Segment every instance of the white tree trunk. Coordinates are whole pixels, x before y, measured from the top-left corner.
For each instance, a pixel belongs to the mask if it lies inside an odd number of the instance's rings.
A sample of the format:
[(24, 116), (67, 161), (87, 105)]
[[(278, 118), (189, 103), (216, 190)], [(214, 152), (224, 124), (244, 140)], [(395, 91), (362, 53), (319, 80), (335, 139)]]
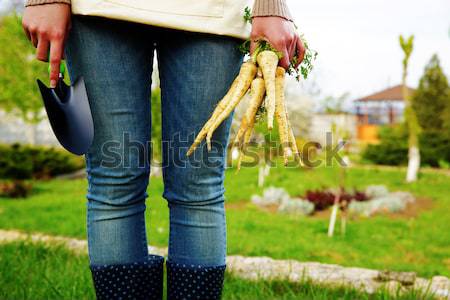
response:
[(263, 165), (261, 165), (259, 166), (258, 179), (258, 187), (263, 187), (264, 185), (265, 173), (265, 169)]
[(270, 166), (267, 164), (265, 164), (264, 175), (265, 177), (269, 176), (270, 172)]
[(408, 157), (408, 164), (406, 181), (409, 182), (413, 182), (417, 180), (417, 177), (420, 165), (420, 154), (419, 150), (417, 146), (414, 146), (409, 148)]
[(339, 204), (335, 203), (332, 208), (332, 212), (331, 212), (329, 225), (328, 230), (328, 236), (331, 237), (332, 237), (334, 233), (334, 229), (335, 227), (338, 210), (338, 205)]

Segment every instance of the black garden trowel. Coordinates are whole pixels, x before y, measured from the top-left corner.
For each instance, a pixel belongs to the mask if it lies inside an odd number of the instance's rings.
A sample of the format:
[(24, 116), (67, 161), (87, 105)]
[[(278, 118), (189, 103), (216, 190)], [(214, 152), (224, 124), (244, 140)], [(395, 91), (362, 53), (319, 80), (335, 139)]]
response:
[(50, 88), (37, 78), (39, 88), (52, 129), (59, 142), (65, 149), (74, 154), (79, 155), (85, 154), (92, 143), (94, 134), (94, 129), (92, 117), (83, 77), (77, 78), (72, 85), (68, 86), (64, 81), (64, 68), (62, 63), (58, 82), (56, 88)]

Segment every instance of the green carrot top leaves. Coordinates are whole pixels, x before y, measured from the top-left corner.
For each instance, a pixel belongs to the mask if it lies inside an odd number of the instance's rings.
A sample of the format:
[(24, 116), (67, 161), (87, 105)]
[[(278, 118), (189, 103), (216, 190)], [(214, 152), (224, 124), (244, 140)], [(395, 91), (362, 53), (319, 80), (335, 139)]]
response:
[(277, 56), (279, 61), (283, 56), (283, 54), (279, 51), (274, 48), (268, 41), (262, 39), (258, 41), (258, 45), (251, 56), (252, 61), (255, 63), (256, 61), (256, 59), (259, 54), (260, 53), (264, 51), (271, 51), (275, 53)]
[[(304, 58), (300, 65), (296, 67), (298, 60), (299, 55), (300, 54), (296, 53), (290, 62), (289, 68), (285, 71), (290, 75), (295, 77), (298, 82), (302, 77), (306, 79), (313, 69), (313, 64), (317, 57), (318, 53), (317, 51), (311, 49), (303, 34), (299, 35), (303, 43), (305, 49), (305, 53)], [(258, 41), (258, 45), (253, 54), (252, 52), (251, 58), (253, 62), (256, 62), (256, 58), (260, 52), (268, 50), (276, 53), (279, 60), (283, 57), (282, 53), (274, 48), (268, 41), (262, 39)], [(241, 44), (238, 48), (243, 54), (250, 55), (250, 45), (251, 41), (248, 39)], [(244, 15), (243, 17), (245, 22), (252, 23), (251, 9), (247, 6), (244, 10)], [(294, 24), (295, 28), (299, 28)]]
[(247, 22), (251, 24), (252, 22), (251, 10), (248, 6), (246, 7), (245, 7), (244, 11), (244, 15), (243, 17), (245, 22)]

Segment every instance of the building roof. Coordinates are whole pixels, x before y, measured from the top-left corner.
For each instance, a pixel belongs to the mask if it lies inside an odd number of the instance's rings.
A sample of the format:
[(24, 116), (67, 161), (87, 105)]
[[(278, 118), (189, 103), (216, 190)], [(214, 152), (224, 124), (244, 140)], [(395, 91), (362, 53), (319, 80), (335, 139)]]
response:
[[(380, 101), (403, 101), (404, 99), (402, 93), (402, 85), (398, 85), (391, 87), (376, 93), (364, 97), (356, 100), (357, 101), (361, 102)], [(415, 90), (415, 89), (408, 87), (408, 90), (411, 95)]]

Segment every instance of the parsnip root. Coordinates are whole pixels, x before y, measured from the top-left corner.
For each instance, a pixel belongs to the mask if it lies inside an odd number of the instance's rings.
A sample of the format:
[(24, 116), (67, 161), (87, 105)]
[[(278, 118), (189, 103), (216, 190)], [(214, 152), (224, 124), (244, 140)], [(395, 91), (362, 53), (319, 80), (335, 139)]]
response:
[(289, 157), (289, 136), (288, 125), (286, 116), (287, 116), (285, 105), (284, 87), (285, 85), (285, 69), (281, 67), (277, 67), (276, 72), (276, 77), (275, 81), (276, 85), (276, 95), (275, 102), (276, 106), (275, 111), (275, 116), (277, 120), (280, 139), (282, 146), (283, 152), (284, 164), (287, 165)]
[(214, 132), (242, 100), (250, 87), (250, 95), (249, 104), (242, 118), (240, 126), (233, 142), (233, 146), (237, 146), (239, 150), (239, 154), (237, 164), (237, 171), (240, 170), (245, 151), (250, 141), (255, 127), (256, 117), (259, 109), (263, 104), (267, 114), (267, 126), (270, 131), (273, 127), (274, 119), (277, 121), (280, 139), (283, 151), (283, 157), (284, 165), (287, 165), (290, 153), (294, 154), (295, 158), (301, 162), (300, 155), (290, 121), (285, 103), (285, 93), (284, 95), (286, 70), (282, 67), (278, 67), (279, 57), (279, 53), (272, 48), (263, 45), (258, 51), (255, 51), (250, 60), (242, 64), (239, 74), (234, 81), (226, 94), (218, 103), (211, 116), (201, 129), (187, 153), (188, 156), (192, 154), (205, 138), (208, 150), (211, 151), (211, 140)]
[(255, 123), (256, 115), (261, 104), (264, 98), (265, 90), (265, 86), (264, 79), (257, 77), (252, 82), (250, 92), (251, 97), (249, 102), (249, 106), (246, 111), (241, 121), (241, 124), (236, 136), (235, 140), (233, 144), (237, 146), (241, 146), (239, 144), (247, 129)]
[(257, 72), (257, 68), (255, 64), (250, 61), (244, 63), (241, 67), (240, 72), (238, 76), (238, 80), (225, 109), (213, 120), (211, 125), (208, 129), (206, 137), (208, 151), (212, 150), (211, 149), (211, 139), (212, 135), (217, 128), (229, 115), (239, 103), (249, 88)]
[(297, 146), (296, 139), (291, 126), (290, 121), (287, 114), (286, 118), (288, 125), (289, 144), (295, 158), (296, 159), (300, 162), (301, 162), (300, 154)]
[(246, 62), (242, 64), (239, 74), (231, 86), (227, 93), (218, 104), (212, 115), (203, 127), (196, 137), (193, 143), (187, 152), (187, 156), (189, 156), (193, 153), (204, 138), (208, 137), (208, 133), (210, 133), (209, 139), (207, 139), (208, 145), (208, 149), (210, 149), (210, 139), (213, 132), (220, 124), (231, 112), (239, 102), (245, 94), (257, 72), (257, 68), (255, 64), (251, 62)]
[(242, 158), (243, 158), (246, 148), (248, 145), (250, 141), (254, 128), (254, 121), (247, 129), (244, 136), (243, 142), (241, 146), (239, 151), (239, 155), (237, 165), (237, 171), (239, 171), (241, 167)]
[(265, 83), (267, 97), (266, 98), (265, 106), (267, 111), (267, 118), (268, 128), (270, 131), (273, 127), (273, 123), (275, 111), (275, 99), (276, 95), (275, 88), (275, 75), (279, 59), (276, 53), (270, 50), (266, 50), (259, 53), (257, 57), (257, 61), (258, 65), (261, 69)]

